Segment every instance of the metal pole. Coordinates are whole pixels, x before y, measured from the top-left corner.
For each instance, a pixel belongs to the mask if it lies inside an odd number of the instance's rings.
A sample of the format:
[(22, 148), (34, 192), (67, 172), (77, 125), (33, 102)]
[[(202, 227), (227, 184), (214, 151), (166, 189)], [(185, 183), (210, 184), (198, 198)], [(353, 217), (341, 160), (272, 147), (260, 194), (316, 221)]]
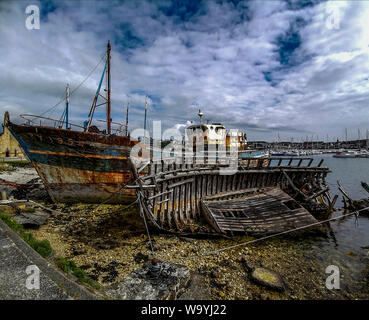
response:
[(69, 89), (69, 84), (67, 84), (66, 91), (66, 123), (65, 128), (68, 129), (69, 123), (69, 94), (70, 96)]
[(147, 116), (147, 95), (145, 98), (145, 106), (144, 121), (144, 142), (145, 144), (146, 136), (146, 124), (147, 120), (146, 122)]
[(129, 102), (127, 103), (126, 118), (126, 123), (125, 132), (125, 136), (128, 136), (128, 122), (129, 106)]
[(358, 128), (358, 149), (361, 150), (361, 144), (360, 139), (361, 141), (361, 135), (360, 128)]
[(108, 41), (107, 48), (107, 132), (110, 136), (111, 132), (111, 103), (110, 99), (111, 89), (110, 82), (111, 78), (110, 71), (110, 52), (111, 50), (110, 41)]

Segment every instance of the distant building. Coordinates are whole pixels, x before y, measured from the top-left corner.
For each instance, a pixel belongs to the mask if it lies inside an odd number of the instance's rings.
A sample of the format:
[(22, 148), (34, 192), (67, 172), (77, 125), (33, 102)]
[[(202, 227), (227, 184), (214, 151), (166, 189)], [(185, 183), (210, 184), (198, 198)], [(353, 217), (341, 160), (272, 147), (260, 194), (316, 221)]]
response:
[[(23, 151), (21, 147), (17, 141), (6, 126), (3, 124), (3, 131), (0, 135), (0, 158), (15, 157), (23, 158), (24, 156)], [(5, 117), (9, 117), (8, 112), (5, 112), (4, 116), (4, 124), (7, 118)]]

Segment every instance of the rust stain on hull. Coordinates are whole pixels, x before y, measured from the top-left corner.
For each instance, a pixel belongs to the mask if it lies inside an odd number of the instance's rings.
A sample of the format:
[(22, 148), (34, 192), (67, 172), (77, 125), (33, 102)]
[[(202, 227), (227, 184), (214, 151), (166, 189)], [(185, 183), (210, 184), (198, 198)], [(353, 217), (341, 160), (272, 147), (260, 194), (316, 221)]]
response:
[(135, 199), (135, 189), (124, 189), (126, 185), (133, 181), (133, 178), (129, 161), (130, 149), (138, 142), (125, 136), (110, 136), (92, 133), (88, 133), (44, 127), (39, 127), (16, 125), (10, 122), (6, 125), (21, 145), (24, 151), (37, 171), (52, 199), (57, 202), (121, 203)]
[(38, 163), (33, 163), (36, 169), (43, 181), (47, 181), (45, 184), (46, 188), (52, 199), (56, 202), (76, 203), (80, 202), (97, 203), (101, 202), (108, 203), (123, 203), (136, 199), (135, 189), (128, 189), (124, 188), (133, 176), (129, 173), (124, 173), (100, 172), (59, 167), (46, 165)]

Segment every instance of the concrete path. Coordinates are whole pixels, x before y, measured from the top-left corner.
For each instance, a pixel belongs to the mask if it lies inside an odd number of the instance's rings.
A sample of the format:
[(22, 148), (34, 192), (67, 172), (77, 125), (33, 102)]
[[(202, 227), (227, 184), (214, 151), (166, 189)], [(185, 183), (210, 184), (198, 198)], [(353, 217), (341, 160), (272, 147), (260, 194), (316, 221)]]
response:
[[(55, 300), (78, 299), (96, 299), (96, 297), (89, 292), (66, 277), (51, 265), (36, 252), (31, 248), (14, 232), (0, 219), (0, 300), (12, 300), (17, 299), (28, 300)], [(35, 288), (28, 289), (26, 283), (30, 276), (34, 276), (37, 272), (37, 267), (39, 271), (39, 289)], [(33, 266), (28, 274), (26, 270), (28, 266)], [(33, 281), (28, 281), (31, 285), (36, 283)]]

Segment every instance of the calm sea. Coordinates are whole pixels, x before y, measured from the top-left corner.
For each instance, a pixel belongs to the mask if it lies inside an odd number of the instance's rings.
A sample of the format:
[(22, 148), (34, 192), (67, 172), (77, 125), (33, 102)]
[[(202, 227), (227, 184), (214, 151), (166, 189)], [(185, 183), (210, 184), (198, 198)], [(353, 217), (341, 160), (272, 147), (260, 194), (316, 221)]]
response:
[[(311, 240), (316, 247), (314, 254), (317, 260), (328, 265), (331, 264), (337, 265), (345, 276), (345, 283), (349, 282), (354, 291), (361, 290), (367, 290), (367, 281), (364, 287), (362, 281), (369, 277), (369, 268), (368, 264), (369, 250), (361, 247), (369, 247), (369, 215), (365, 216), (358, 216), (357, 222), (354, 216), (347, 217), (330, 223), (332, 231), (327, 238), (321, 239)], [(337, 187), (337, 179), (353, 199), (360, 199), (365, 197), (369, 197), (369, 194), (361, 187), (360, 182), (364, 181), (369, 183), (369, 158), (334, 158), (330, 155), (318, 155), (312, 156), (318, 160), (324, 157), (324, 162), (323, 166), (329, 167), (332, 172), (327, 176), (327, 182), (330, 188), (332, 199), (335, 194), (339, 194), (339, 199), (336, 204), (337, 208), (343, 208), (342, 196)], [(338, 210), (333, 213), (333, 217), (343, 215), (343, 210)]]

